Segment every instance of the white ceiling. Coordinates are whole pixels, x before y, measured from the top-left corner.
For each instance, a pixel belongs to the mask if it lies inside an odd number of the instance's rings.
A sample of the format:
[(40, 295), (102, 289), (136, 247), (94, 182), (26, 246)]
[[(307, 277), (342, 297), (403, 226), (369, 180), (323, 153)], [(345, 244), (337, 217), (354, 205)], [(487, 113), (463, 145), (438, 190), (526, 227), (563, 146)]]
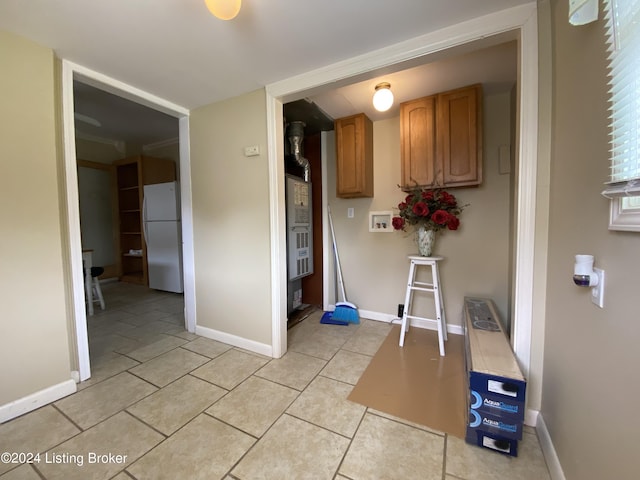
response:
[[(440, 60), (410, 68), (383, 74), (377, 74), (370, 79), (329, 90), (320, 94), (307, 97), (333, 118), (337, 118), (363, 112), (374, 121), (399, 115), (399, 103), (477, 83), (482, 83), (485, 95), (509, 91), (515, 85), (517, 78), (517, 45), (515, 40), (496, 39), (497, 45), (481, 48), (465, 53), (453, 53)], [(378, 112), (373, 108), (372, 99), (376, 84), (383, 82), (390, 83), (394, 98), (394, 105), (386, 112)]]
[[(53, 49), (59, 57), (74, 62), (186, 108), (191, 109), (246, 93), (276, 82), (431, 32), (456, 23), (529, 2), (525, 0), (393, 0), (324, 0), (315, 2), (296, 0), (244, 0), (240, 14), (232, 21), (221, 21), (210, 15), (202, 0), (28, 0), (1, 0), (0, 5), (0, 29), (10, 31)], [(480, 45), (451, 53), (437, 64), (423, 65), (397, 72), (390, 69), (353, 84), (327, 90), (310, 98), (332, 118), (365, 111), (374, 121), (382, 117), (369, 109), (374, 85), (383, 80), (391, 83), (397, 104), (401, 101), (481, 81), (489, 92), (511, 87), (516, 79), (516, 49), (513, 42), (503, 46), (500, 42), (514, 39), (506, 38), (487, 42), (490, 47), (471, 54), (467, 51), (487, 45)], [(107, 136), (108, 119), (105, 115), (100, 130), (89, 133)], [(84, 115), (101, 115), (95, 107)], [(91, 130), (90, 125), (83, 123), (77, 126)], [(76, 112), (82, 101), (77, 99)], [(153, 117), (161, 124), (162, 117)], [(397, 114), (393, 109), (387, 116)]]
[(162, 143), (172, 140), (177, 141), (179, 134), (178, 119), (163, 113), (79, 82), (74, 81), (74, 111), (76, 115), (76, 136), (80, 138), (105, 140), (143, 146)]

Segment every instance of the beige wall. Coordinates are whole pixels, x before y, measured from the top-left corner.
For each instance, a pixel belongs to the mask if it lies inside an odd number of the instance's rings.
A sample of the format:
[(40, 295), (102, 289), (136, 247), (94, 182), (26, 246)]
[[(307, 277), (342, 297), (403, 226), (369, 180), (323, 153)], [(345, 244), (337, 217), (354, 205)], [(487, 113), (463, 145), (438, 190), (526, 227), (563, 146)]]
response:
[[(480, 187), (452, 189), (460, 202), (468, 205), (461, 217), (461, 228), (454, 232), (446, 231), (436, 239), (435, 253), (446, 257), (440, 268), (448, 324), (460, 325), (464, 296), (482, 296), (494, 299), (504, 320), (508, 315), (510, 217), (509, 174), (500, 175), (498, 169), (498, 150), (500, 145), (509, 145), (511, 132), (510, 119), (510, 92), (485, 97), (484, 141), (484, 181)], [(387, 233), (369, 233), (368, 228), (368, 211), (397, 211), (396, 207), (406, 196), (397, 186), (400, 182), (400, 131), (399, 116), (374, 123), (374, 198), (340, 199), (335, 197), (335, 163), (328, 165), (328, 195), (333, 214), (340, 257), (348, 299), (361, 309), (396, 316), (398, 303), (404, 303), (408, 266), (407, 255), (417, 252), (413, 234), (401, 232)], [(432, 302), (415, 300), (416, 312), (432, 318)], [(354, 218), (347, 218), (347, 210), (354, 207)]]
[(0, 317), (0, 406), (70, 379), (70, 359), (67, 329), (65, 281), (61, 240), (61, 217), (56, 150), (56, 127), (54, 56), (52, 51), (9, 33), (0, 31), (0, 145), (2, 151), (2, 176), (4, 183), (0, 193), (0, 222), (3, 226), (3, 233), (0, 237), (0, 263), (2, 267)]
[[(111, 278), (118, 275), (118, 255), (116, 226), (118, 221), (116, 201), (113, 197), (114, 180), (113, 174), (107, 170), (83, 166), (78, 168), (78, 190), (80, 213), (80, 224), (83, 249), (93, 249), (93, 265), (105, 267), (105, 272), (100, 278)], [(109, 165), (119, 159), (125, 157), (110, 143), (84, 139), (76, 137), (76, 159)]]
[(180, 178), (180, 167), (179, 169), (180, 161), (180, 146), (179, 141), (176, 140), (174, 143), (164, 144), (156, 146), (148, 146), (145, 148), (143, 148), (142, 154), (144, 155), (158, 158), (169, 159), (173, 160), (176, 164), (176, 171), (178, 181)]
[[(608, 172), (607, 113), (603, 21), (580, 27), (571, 27), (567, 21), (567, 2), (552, 1), (553, 65), (553, 113), (548, 278), (542, 412), (567, 480), (599, 480), (605, 478), (637, 478), (636, 456), (639, 449), (637, 410), (640, 387), (637, 368), (640, 364), (637, 273), (640, 269), (640, 233), (607, 231), (609, 201), (599, 195)], [(574, 254), (594, 254), (597, 266), (606, 270), (605, 306), (602, 310), (591, 303), (589, 289), (576, 287), (572, 281)]]
[(76, 152), (77, 158), (102, 163), (110, 164), (117, 160), (140, 154), (153, 157), (170, 159), (179, 164), (179, 142), (177, 141), (170, 143), (147, 146), (146, 148), (136, 145), (124, 144), (125, 148), (119, 150), (114, 143), (91, 140), (76, 135)]
[(76, 135), (76, 155), (78, 159), (86, 160), (101, 163), (110, 164), (121, 158), (125, 158), (127, 156), (117, 150), (114, 144), (84, 139)]
[[(197, 325), (271, 346), (271, 318), (269, 180), (266, 150), (267, 138), (265, 91), (260, 90), (249, 94), (194, 110), (190, 117), (190, 140), (193, 207), (196, 300)], [(244, 157), (244, 146), (259, 145), (261, 155), (252, 157)]]

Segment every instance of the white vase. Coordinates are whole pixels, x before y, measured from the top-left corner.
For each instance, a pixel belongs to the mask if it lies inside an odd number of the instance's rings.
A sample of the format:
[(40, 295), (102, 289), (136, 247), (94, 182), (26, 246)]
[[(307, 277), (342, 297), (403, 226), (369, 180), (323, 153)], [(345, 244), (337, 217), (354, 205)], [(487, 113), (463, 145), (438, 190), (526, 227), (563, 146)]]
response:
[(435, 241), (436, 230), (428, 229), (422, 226), (418, 228), (416, 235), (416, 239), (420, 255), (428, 257), (432, 255), (434, 245)]

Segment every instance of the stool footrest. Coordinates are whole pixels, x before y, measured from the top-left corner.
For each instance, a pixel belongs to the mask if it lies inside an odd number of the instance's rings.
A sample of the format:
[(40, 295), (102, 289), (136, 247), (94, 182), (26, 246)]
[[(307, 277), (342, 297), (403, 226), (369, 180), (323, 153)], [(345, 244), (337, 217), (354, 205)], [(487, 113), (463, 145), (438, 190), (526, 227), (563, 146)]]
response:
[(409, 287), (410, 290), (424, 291), (427, 292), (433, 292), (437, 289), (433, 288), (414, 287)]
[(406, 318), (409, 319), (423, 320), (432, 321), (436, 321), (439, 319), (436, 319), (424, 317), (409, 315), (407, 315)]

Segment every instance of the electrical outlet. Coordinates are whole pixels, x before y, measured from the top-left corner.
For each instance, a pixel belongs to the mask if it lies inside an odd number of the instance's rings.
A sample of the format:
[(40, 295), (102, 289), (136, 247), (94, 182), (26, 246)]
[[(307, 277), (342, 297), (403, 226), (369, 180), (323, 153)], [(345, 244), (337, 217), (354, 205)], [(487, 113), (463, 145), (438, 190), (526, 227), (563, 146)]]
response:
[(594, 268), (593, 270), (598, 276), (598, 285), (591, 288), (591, 299), (594, 304), (603, 309), (604, 285), (605, 277), (605, 273), (603, 269)]
[(350, 207), (349, 207), (347, 211), (347, 214), (348, 218), (354, 218), (354, 208)]
[(403, 317), (404, 309), (404, 305), (402, 304), (398, 304), (397, 313), (398, 318), (402, 318)]

